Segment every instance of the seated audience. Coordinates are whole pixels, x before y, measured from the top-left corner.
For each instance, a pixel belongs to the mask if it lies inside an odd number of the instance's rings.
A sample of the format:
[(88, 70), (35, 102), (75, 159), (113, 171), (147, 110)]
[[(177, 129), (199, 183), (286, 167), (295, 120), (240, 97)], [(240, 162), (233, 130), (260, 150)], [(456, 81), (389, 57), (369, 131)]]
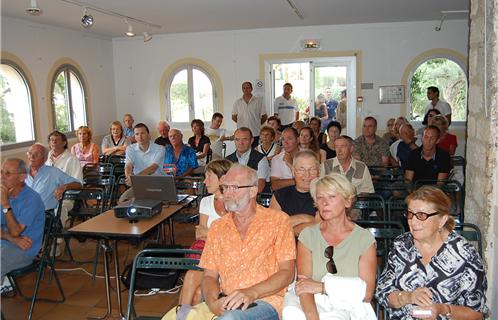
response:
[(268, 126), (269, 126), (275, 130), (276, 135), (275, 140), (278, 144), (280, 147), (281, 145), (281, 136), (282, 132), (281, 131), (281, 122), (279, 118), (275, 116), (272, 116), (268, 118), (267, 121)]
[(308, 127), (312, 128), (312, 129), (314, 133), (317, 138), (319, 145), (326, 143), (326, 135), (325, 133), (320, 131), (321, 129), (322, 123), (319, 117), (312, 117), (309, 121)]
[(437, 127), (430, 125), (424, 130), (422, 141), (422, 146), (416, 149), (411, 152), (405, 172), (405, 179), (411, 181), (415, 182), (418, 180), (443, 180), (448, 178), (451, 167), (451, 162), (449, 154), (445, 151), (437, 147), (437, 141), (439, 140), (440, 132)]
[[(313, 181), (311, 185), (311, 194), (317, 207), (322, 221), (303, 230), (299, 236), (297, 247), (297, 281), (294, 287), (288, 291), (285, 297), (282, 320), (298, 319), (375, 319), (375, 314), (370, 304), (375, 288), (377, 262), (376, 251), (376, 242), (370, 231), (359, 226), (353, 222), (350, 214), (356, 193), (354, 186), (344, 176), (334, 173)], [(363, 314), (363, 317), (353, 317), (353, 314)], [(350, 308), (343, 308), (346, 304)]]
[[(483, 319), (489, 310), (486, 304), (487, 281), (483, 262), (476, 249), (462, 236), (454, 232), (455, 223), (450, 213), (451, 201), (439, 188), (430, 186), (423, 186), (415, 191), (406, 198), (408, 207), (406, 214), (410, 231), (401, 235), (394, 240), (386, 265), (378, 280), (376, 295), (379, 302), (388, 312), (390, 319), (408, 319), (417, 318), (440, 319)], [(429, 311), (431, 315), (423, 316), (416, 313), (416, 311)]]
[(316, 153), (318, 158), (319, 158), (321, 163), (326, 160), (326, 153), (324, 150), (320, 149), (318, 141), (313, 131), (314, 130), (309, 127), (303, 127), (299, 133), (299, 149), (302, 150), (310, 150), (315, 153)]
[(45, 165), (50, 166), (56, 167), (58, 168), (70, 176), (82, 182), (83, 177), (82, 170), (79, 160), (68, 150), (68, 143), (66, 135), (58, 131), (54, 131), (48, 135), (48, 141), (50, 149)]
[(386, 132), (383, 134), (382, 139), (383, 139), (390, 145), (398, 139), (395, 134), (394, 132), (394, 128), (395, 118), (389, 118), (386, 123)]
[(342, 129), (340, 123), (335, 121), (330, 121), (328, 125), (327, 126), (326, 131), (328, 135), (328, 141), (320, 146), (320, 148), (326, 152), (326, 159), (330, 159), (336, 157), (335, 145), (335, 141), (340, 135)]
[(271, 186), (274, 191), (287, 186), (295, 184), (294, 178), (291, 169), (293, 165), (293, 159), (299, 150), (299, 145), (298, 141), (299, 135), (295, 128), (286, 128), (282, 133), (282, 147), (283, 151), (273, 157), (271, 164)]
[(121, 122), (115, 121), (111, 123), (110, 134), (105, 136), (102, 141), (101, 147), (103, 155), (117, 155), (121, 156), (125, 154), (125, 151), (128, 144), (128, 140), (124, 134)]
[(183, 143), (183, 135), (179, 129), (170, 129), (169, 134), (169, 139), (172, 145), (166, 145), (164, 157), (163, 169), (165, 173), (169, 174), (172, 171), (176, 177), (180, 178), (192, 175), (198, 166), (197, 158), (194, 150)]
[[(220, 160), (214, 160), (208, 163), (205, 168), (205, 177), (204, 182), (208, 192), (210, 195), (202, 198), (199, 207), (199, 223), (196, 227), (195, 235), (196, 239), (195, 243), (191, 247), (192, 249), (201, 250), (204, 248), (209, 228), (213, 222), (226, 214), (223, 197), (220, 191), (220, 180), (228, 171), (232, 164), (229, 160), (222, 159)], [(181, 320), (185, 319), (192, 306), (201, 302), (200, 289), (202, 278), (202, 271), (189, 270), (185, 275), (179, 297), (179, 308), (176, 315), (176, 320)]]
[(0, 208), (2, 211), (0, 218), (1, 229), (0, 254), (1, 262), (0, 267), (2, 284), (6, 274), (13, 270), (29, 265), (40, 251), (43, 239), (45, 215), (43, 201), (38, 193), (25, 184), (25, 180), (29, 170), (26, 164), (23, 160), (14, 158), (9, 158), (2, 165), (1, 171), (0, 198)]
[(263, 192), (267, 181), (269, 181), (270, 173), (270, 168), (268, 160), (265, 155), (251, 148), (253, 141), (253, 136), (249, 128), (245, 127), (239, 127), (234, 134), (234, 139), (236, 151), (225, 158), (235, 163), (239, 163), (247, 166), (257, 171), (258, 179), (258, 192)]
[[(204, 269), (202, 281), (202, 292), (205, 302), (193, 308), (189, 314), (189, 319), (198, 319), (197, 312), (202, 312), (205, 317), (206, 305), (212, 314), (209, 318), (216, 316), (220, 319), (265, 319), (278, 320), (280, 316), (285, 292), (288, 286), (293, 281), (295, 266), (295, 242), (288, 216), (282, 212), (259, 206), (256, 201), (258, 180), (257, 171), (236, 163), (226, 174), (220, 186), (223, 195), (225, 207), (228, 213), (213, 223), (210, 228), (199, 266)], [(174, 308), (162, 319), (175, 319), (177, 315)], [(250, 307), (251, 303), (256, 304)]]
[(415, 142), (416, 141), (415, 132), (411, 124), (407, 123), (408, 124), (403, 124), (399, 130), (401, 139), (401, 141), (398, 145), (396, 157), (399, 161), (399, 165), (404, 171), (406, 168), (412, 151), (418, 148)]
[(76, 134), (79, 142), (72, 146), (71, 152), (80, 162), (81, 167), (83, 167), (87, 164), (91, 163), (94, 164), (99, 163), (99, 149), (97, 145), (91, 141), (92, 137), (92, 132), (90, 128), (86, 126), (80, 126), (77, 130)]
[(442, 115), (437, 115), (432, 118), (431, 124), (439, 128), (440, 132), (441, 132), (439, 140), (437, 147), (447, 152), (450, 156), (454, 156), (458, 145), (456, 136), (448, 132), (448, 121), (446, 117)]
[(347, 178), (355, 187), (359, 194), (368, 193), (375, 193), (370, 173), (366, 164), (353, 158), (354, 143), (351, 137), (342, 135), (336, 139), (335, 144), (337, 155), (335, 158), (329, 159), (324, 162), (324, 174), (335, 173), (339, 173)]
[(418, 141), (422, 141), (423, 132), (427, 126), (431, 125), (431, 121), (434, 116), (437, 115), (441, 114), (441, 112), (439, 110), (435, 109), (431, 109), (425, 113), (422, 123), (423, 127), (420, 127), (416, 132), (417, 139)]
[(311, 181), (319, 176), (320, 170), (320, 164), (315, 153), (309, 150), (304, 150), (298, 152), (294, 158), (292, 171), (295, 178), (295, 185), (288, 186), (275, 191), (271, 199), (270, 206), (271, 209), (280, 210), (286, 213), (290, 216), (290, 221), (296, 236), (306, 227), (317, 222), (315, 217), (316, 211), (310, 193), (310, 187)]
[[(134, 136), (136, 143), (129, 145), (126, 150), (125, 167), (125, 180), (127, 185), (131, 187), (131, 175), (163, 175), (162, 166), (164, 160), (165, 152), (163, 147), (151, 142), (151, 137), (148, 127), (142, 123), (138, 123), (134, 129)], [(134, 189), (130, 188), (122, 194), (119, 200), (119, 203), (134, 199), (133, 190)]]
[(133, 123), (134, 125), (134, 119), (132, 115), (128, 113), (124, 115), (123, 120), (123, 125), (124, 123), (123, 130), (124, 134), (129, 141), (129, 145), (136, 142), (134, 135), (134, 128)]
[[(34, 143), (29, 149), (27, 153), (29, 164), (29, 171), (25, 181), (28, 186), (40, 194), (46, 210), (56, 209), (58, 201), (62, 196), (64, 191), (68, 189), (80, 189), (81, 185), (80, 181), (55, 167), (44, 165), (48, 157), (48, 151), (44, 146), (38, 143)], [(62, 223), (68, 217), (61, 216)]]
[(211, 148), (213, 156), (213, 159), (219, 159), (223, 158), (223, 142), (229, 140), (233, 140), (233, 136), (230, 136), (225, 129), (221, 127), (223, 120), (223, 116), (220, 112), (213, 113), (211, 124), (206, 130), (206, 134), (209, 138), (211, 142)]
[(196, 152), (196, 156), (199, 166), (205, 166), (207, 162), (208, 155), (210, 151), (210, 145), (211, 143), (209, 138), (205, 134), (204, 122), (198, 119), (194, 119), (191, 123), (191, 128), (194, 134), (195, 135), (188, 139), (188, 145)]
[(260, 131), (260, 144), (254, 149), (267, 157), (268, 161), (271, 161), (276, 154), (280, 153), (281, 149), (279, 145), (275, 140), (276, 136), (274, 129), (268, 126), (263, 126)]
[(168, 136), (170, 128), (170, 126), (167, 121), (163, 120), (159, 121), (157, 125), (157, 129), (159, 133), (159, 137), (156, 138), (154, 142), (155, 143), (163, 146), (170, 145), (170, 142)]
[(410, 122), (404, 117), (401, 116), (395, 119), (393, 130), (393, 134), (396, 139), (390, 146), (389, 148), (390, 154), (390, 165), (394, 167), (399, 165), (399, 159), (397, 156), (398, 145), (402, 140), (400, 136), (400, 129), (403, 124), (407, 124)]
[(372, 117), (366, 117), (363, 122), (362, 135), (354, 141), (355, 151), (355, 158), (363, 162), (368, 166), (389, 166), (389, 146), (383, 139), (376, 135), (377, 125), (376, 119)]
[(306, 126), (305, 122), (301, 120), (297, 120), (299, 121), (295, 121), (292, 125), (292, 127), (296, 129), (299, 133), (300, 131), (300, 130)]

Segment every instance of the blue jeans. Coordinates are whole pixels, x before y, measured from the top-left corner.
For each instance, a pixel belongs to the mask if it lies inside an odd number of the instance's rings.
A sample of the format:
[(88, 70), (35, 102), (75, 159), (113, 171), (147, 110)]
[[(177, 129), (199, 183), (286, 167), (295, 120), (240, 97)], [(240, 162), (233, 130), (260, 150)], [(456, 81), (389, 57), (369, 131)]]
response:
[(216, 319), (221, 320), (280, 320), (277, 311), (268, 303), (262, 300), (258, 300), (254, 301), (257, 305), (244, 311), (240, 310), (233, 310), (227, 311), (221, 316)]
[(3, 241), (7, 240), (3, 240), (0, 246), (1, 250), (1, 274), (2, 282), (4, 276), (11, 271), (18, 268), (28, 265), (33, 261), (33, 257), (26, 256), (25, 251), (14, 245), (3, 244)]

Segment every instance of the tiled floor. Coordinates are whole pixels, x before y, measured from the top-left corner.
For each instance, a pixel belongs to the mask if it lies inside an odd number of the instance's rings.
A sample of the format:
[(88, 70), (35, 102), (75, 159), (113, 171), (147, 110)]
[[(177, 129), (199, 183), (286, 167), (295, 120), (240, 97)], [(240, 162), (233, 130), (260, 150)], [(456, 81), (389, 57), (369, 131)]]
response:
[[(72, 320), (85, 319), (89, 316), (99, 316), (105, 314), (106, 308), (106, 300), (104, 279), (102, 278), (103, 272), (103, 264), (99, 263), (97, 273), (100, 277), (92, 281), (91, 276), (86, 274), (82, 271), (73, 269), (82, 268), (91, 274), (93, 266), (91, 262), (82, 264), (58, 261), (56, 264), (66, 298), (65, 303), (52, 303), (37, 301), (35, 306), (33, 319), (48, 320), (70, 319)], [(160, 294), (152, 296), (135, 298), (135, 305), (138, 315), (163, 315), (177, 303), (178, 294)], [(6, 320), (27, 319), (29, 303), (18, 296), (14, 297), (1, 297), (1, 310)], [(75, 239), (71, 239), (71, 248), (76, 261), (92, 260), (95, 254), (96, 245), (95, 241), (88, 240), (82, 243)], [(175, 239), (178, 244), (189, 247), (194, 239), (194, 228), (192, 224), (175, 224)], [(131, 262), (139, 247), (130, 244), (126, 241), (120, 241), (118, 245), (119, 251), (120, 271)], [(52, 297), (57, 296), (58, 291), (54, 280), (47, 287), (48, 277), (44, 278), (38, 297)], [(26, 294), (30, 294), (34, 286), (35, 274), (33, 273), (19, 280), (20, 283)], [(112, 292), (111, 300), (113, 311), (113, 318), (117, 320), (118, 316), (114, 278), (111, 282)], [(126, 312), (126, 308), (128, 296), (128, 291), (122, 287), (123, 312)], [(114, 273), (114, 264), (110, 266), (112, 276)], [(61, 259), (66, 260), (68, 256), (62, 256)]]

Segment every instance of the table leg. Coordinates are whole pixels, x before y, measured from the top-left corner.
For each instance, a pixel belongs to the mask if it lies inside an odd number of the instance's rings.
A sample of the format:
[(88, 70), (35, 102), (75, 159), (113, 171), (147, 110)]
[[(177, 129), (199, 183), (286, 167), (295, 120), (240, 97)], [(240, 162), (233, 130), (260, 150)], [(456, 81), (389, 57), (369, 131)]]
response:
[(174, 235), (174, 223), (172, 217), (170, 217), (168, 218), (169, 222), (169, 226), (170, 240), (170, 244), (173, 245), (175, 244)]
[(121, 316), (121, 320), (126, 318), (122, 311), (121, 293), (119, 265), (118, 252), (117, 240), (113, 240), (114, 250), (114, 257), (116, 286), (116, 290), (118, 307), (119, 315)]
[(108, 240), (105, 240), (103, 244), (102, 243), (103, 249), (104, 269), (105, 281), (106, 291), (107, 307), (107, 311), (105, 315), (101, 317), (88, 317), (88, 319), (95, 319), (99, 320), (106, 319), (112, 315), (111, 295), (110, 288), (110, 280), (108, 260), (108, 255), (111, 248), (109, 246)]

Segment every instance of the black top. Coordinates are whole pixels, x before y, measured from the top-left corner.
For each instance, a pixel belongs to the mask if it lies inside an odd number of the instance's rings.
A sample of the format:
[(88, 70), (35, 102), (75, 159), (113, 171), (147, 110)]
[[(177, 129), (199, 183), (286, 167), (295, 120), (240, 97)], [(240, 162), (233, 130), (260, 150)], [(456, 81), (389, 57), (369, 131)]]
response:
[(156, 137), (155, 143), (159, 145), (165, 146), (167, 145), (171, 145), (171, 144), (168, 137), (164, 137), (160, 136), (157, 139)]
[(320, 145), (320, 149), (326, 151), (326, 159), (330, 159), (336, 157), (336, 151), (329, 148), (328, 144), (326, 143)]
[(197, 146), (195, 143), (195, 136), (190, 137), (188, 141), (189, 146), (194, 149), (194, 150), (196, 153), (203, 152), (204, 146), (206, 144), (210, 144), (210, 139), (206, 135), (202, 135)]
[(406, 170), (414, 171), (414, 175), (413, 180), (415, 183), (418, 180), (436, 180), (439, 173), (449, 173), (451, 169), (451, 162), (449, 154), (445, 151), (439, 148), (436, 148), (436, 152), (432, 159), (426, 161), (422, 156), (422, 147), (418, 147), (418, 148), (411, 151)]
[(307, 214), (313, 216), (315, 216), (316, 211), (313, 200), (309, 192), (303, 193), (299, 192), (294, 185), (275, 190), (274, 195), (276, 199), (280, 205), (283, 211), (290, 216), (298, 214)]

